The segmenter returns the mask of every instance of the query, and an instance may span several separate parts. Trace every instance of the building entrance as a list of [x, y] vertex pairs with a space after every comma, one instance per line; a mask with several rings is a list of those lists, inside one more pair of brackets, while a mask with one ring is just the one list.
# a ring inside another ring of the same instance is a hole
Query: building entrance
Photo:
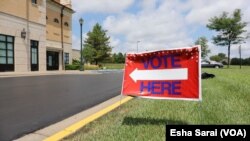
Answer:
[[47, 58], [47, 70], [59, 70], [59, 52], [48, 51], [46, 52]]

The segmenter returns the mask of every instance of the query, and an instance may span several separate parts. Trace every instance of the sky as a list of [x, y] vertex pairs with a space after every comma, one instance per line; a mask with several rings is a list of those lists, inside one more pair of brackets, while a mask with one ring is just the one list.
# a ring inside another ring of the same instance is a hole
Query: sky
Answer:
[[[231, 14], [235, 9], [241, 9], [243, 15], [242, 20], [249, 23], [245, 29], [250, 32], [250, 0], [190, 0], [72, 0], [72, 7], [75, 12], [72, 19], [72, 40], [74, 49], [80, 49], [80, 28], [79, 19], [84, 18], [83, 31], [83, 41], [85, 40], [87, 32], [91, 31], [94, 25], [98, 22], [107, 32], [107, 34], [110, 38], [110, 44], [113, 48], [111, 52], [115, 53], [120, 52], [124, 53], [129, 52], [136, 52], [138, 47], [138, 52], [175, 48], [192, 46], [197, 39], [202, 36], [207, 37], [209, 48], [211, 52], [208, 56], [215, 55], [219, 53], [223, 53], [227, 54], [227, 47], [216, 46], [212, 42], [212, 37], [216, 35], [216, 32], [210, 30], [205, 26], [209, 23], [209, 19], [212, 17], [221, 15], [223, 11], [225, 11]], [[245, 58], [250, 57], [250, 39], [246, 39], [246, 43], [241, 43], [242, 51], [242, 57]], [[231, 57], [239, 57], [239, 50], [238, 52], [239, 45], [233, 45], [231, 49]]]

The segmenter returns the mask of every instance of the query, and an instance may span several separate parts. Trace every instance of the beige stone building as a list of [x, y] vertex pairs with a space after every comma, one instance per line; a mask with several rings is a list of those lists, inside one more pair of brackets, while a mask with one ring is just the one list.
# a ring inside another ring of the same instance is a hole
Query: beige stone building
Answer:
[[72, 49], [72, 59], [79, 60], [80, 62], [81, 59], [80, 50], [76, 49]]
[[72, 25], [72, 15], [74, 12], [71, 8], [71, 0], [0, 0], [0, 72], [7, 71], [23, 72], [36, 71], [59, 70], [63, 70], [65, 64], [70, 64], [72, 60], [72, 41], [71, 37]]

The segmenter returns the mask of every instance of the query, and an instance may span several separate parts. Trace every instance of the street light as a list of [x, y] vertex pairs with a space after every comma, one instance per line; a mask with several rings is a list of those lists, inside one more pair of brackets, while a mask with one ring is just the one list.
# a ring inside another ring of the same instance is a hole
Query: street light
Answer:
[[140, 41], [137, 41], [137, 54], [138, 52], [138, 45]]
[[21, 38], [25, 39], [26, 37], [26, 32], [24, 28], [23, 29], [21, 32]]
[[80, 71], [83, 71], [84, 70], [83, 63], [82, 49], [82, 26], [84, 21], [81, 17], [79, 20], [80, 26], [80, 39], [81, 39], [80, 43], [81, 51], [80, 52], [81, 58], [80, 63], [81, 61], [80, 67]]

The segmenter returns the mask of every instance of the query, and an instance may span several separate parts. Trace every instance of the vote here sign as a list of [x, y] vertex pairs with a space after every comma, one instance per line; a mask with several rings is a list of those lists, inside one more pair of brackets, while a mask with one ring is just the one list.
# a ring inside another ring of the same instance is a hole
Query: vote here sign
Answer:
[[136, 53], [129, 53], [126, 55], [125, 68], [123, 82], [122, 94], [124, 95], [137, 96], [146, 98], [163, 99], [193, 100], [201, 100], [201, 91], [200, 52], [201, 54], [200, 46], [193, 46], [195, 47], [182, 48], [156, 51], [152, 52]]

